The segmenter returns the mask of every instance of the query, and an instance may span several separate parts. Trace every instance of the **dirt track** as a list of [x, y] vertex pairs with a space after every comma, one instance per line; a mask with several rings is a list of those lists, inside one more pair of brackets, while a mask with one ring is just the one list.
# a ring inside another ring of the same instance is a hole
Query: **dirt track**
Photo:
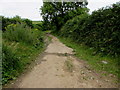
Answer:
[[[117, 87], [117, 86], [113, 80], [114, 80], [113, 77], [107, 76], [109, 77], [104, 77], [99, 74], [94, 72], [88, 68], [88, 66], [84, 61], [80, 60], [73, 56], [74, 53], [71, 51], [74, 51], [70, 48], [69, 48], [63, 44], [55, 37], [51, 36], [52, 38], [52, 42], [50, 43], [45, 51], [45, 54], [41, 57], [39, 58], [38, 56], [38, 61], [41, 61], [42, 59], [42, 62], [38, 63], [30, 72], [23, 76], [19, 79], [19, 83], [17, 82], [15, 83], [15, 87], [22, 88], [101, 88], [110, 88]], [[66, 65], [65, 62], [70, 60], [73, 66], [72, 71], [70, 71], [68, 70]]]

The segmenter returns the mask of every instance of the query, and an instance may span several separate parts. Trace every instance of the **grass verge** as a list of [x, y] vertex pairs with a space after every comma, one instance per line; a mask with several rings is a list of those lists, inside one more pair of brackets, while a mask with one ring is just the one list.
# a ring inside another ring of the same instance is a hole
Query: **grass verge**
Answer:
[[5, 31], [1, 34], [3, 35], [2, 41], [3, 39], [2, 48], [2, 83], [3, 85], [7, 83], [11, 80], [17, 79], [15, 78], [20, 75], [27, 67], [28, 65], [32, 63], [32, 61], [36, 60], [36, 58], [38, 55], [39, 54], [43, 51], [44, 43], [45, 39], [44, 34], [42, 31], [35, 28], [32, 28], [28, 26], [24, 23], [15, 23], [17, 24], [12, 24], [8, 25], [5, 27]]
[[100, 72], [102, 71], [103, 73], [100, 73], [104, 75], [112, 74], [118, 76], [119, 71], [118, 68], [118, 60], [120, 60], [120, 58], [116, 57], [117, 58], [114, 58], [110, 56], [105, 56], [101, 54], [95, 54], [94, 56], [93, 52], [94, 54], [94, 49], [86, 46], [84, 45], [78, 44], [74, 42], [69, 38], [65, 38], [57, 36], [60, 40], [62, 42], [67, 46], [71, 48], [73, 48], [74, 52], [76, 52], [75, 56], [76, 56], [81, 59], [84, 60], [86, 60], [92, 69], [97, 70], [95, 71], [100, 71]]
[[[11, 42], [6, 40], [4, 41], [3, 41], [5, 46], [3, 48], [3, 53], [5, 53], [5, 57], [3, 54], [3, 62], [4, 66], [3, 71], [4, 76], [3, 74], [3, 79], [2, 83], [3, 85], [7, 83], [11, 80], [15, 80], [17, 76], [19, 76], [28, 66], [30, 64], [35, 60], [36, 60], [36, 58], [44, 49], [44, 45], [41, 45], [41, 47], [37, 48], [34, 47], [25, 43], [21, 42]], [[9, 67], [9, 69], [7, 69], [5, 68]], [[7, 59], [7, 64], [6, 62]], [[5, 61], [5, 65], [4, 63]]]

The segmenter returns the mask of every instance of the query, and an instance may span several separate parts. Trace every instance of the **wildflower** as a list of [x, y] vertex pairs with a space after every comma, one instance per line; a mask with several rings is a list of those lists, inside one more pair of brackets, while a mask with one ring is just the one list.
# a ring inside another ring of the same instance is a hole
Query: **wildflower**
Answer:
[[39, 29], [34, 29], [37, 31]]

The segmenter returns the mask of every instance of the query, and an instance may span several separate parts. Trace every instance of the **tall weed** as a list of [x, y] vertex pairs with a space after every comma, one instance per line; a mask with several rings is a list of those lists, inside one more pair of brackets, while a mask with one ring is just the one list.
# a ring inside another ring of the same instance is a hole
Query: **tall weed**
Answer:
[[40, 46], [40, 45], [43, 41], [42, 36], [42, 32], [41, 32], [37, 29], [32, 29], [25, 24], [21, 23], [23, 24], [16, 23], [18, 24], [11, 24], [6, 27], [6, 30], [3, 34], [3, 38], [4, 38], [10, 41], [21, 42], [25, 42], [23, 43], [29, 44], [35, 46], [35, 47]]
[[3, 68], [2, 73], [2, 84], [4, 84], [8, 82], [9, 80], [13, 80], [14, 79], [23, 71], [27, 64], [31, 64], [30, 63], [35, 57], [36, 56], [39, 54], [42, 49], [44, 43], [43, 42], [43, 34], [40, 30], [36, 29], [32, 29], [27, 25], [24, 23], [18, 23], [16, 24], [10, 24], [6, 26], [8, 27], [5, 27], [5, 31], [1, 34], [3, 34], [3, 38], [2, 53], [2, 60], [3, 58], [2, 65]]

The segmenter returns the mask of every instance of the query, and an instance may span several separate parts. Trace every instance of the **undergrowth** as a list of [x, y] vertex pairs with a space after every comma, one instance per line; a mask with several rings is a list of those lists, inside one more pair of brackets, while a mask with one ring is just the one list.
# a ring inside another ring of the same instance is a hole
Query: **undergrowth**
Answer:
[[3, 85], [7, 83], [11, 80], [17, 79], [15, 78], [20, 75], [23, 70], [27, 68], [25, 67], [30, 64], [34, 59], [35, 61], [36, 56], [37, 56], [43, 51], [44, 43], [44, 36], [43, 38], [44, 33], [41, 31], [37, 29], [32, 29], [29, 27], [25, 25], [27, 24], [22, 23], [18, 23], [16, 24], [12, 24], [8, 25], [5, 29], [7, 29], [3, 32], [3, 36], [2, 51], [2, 82]]

